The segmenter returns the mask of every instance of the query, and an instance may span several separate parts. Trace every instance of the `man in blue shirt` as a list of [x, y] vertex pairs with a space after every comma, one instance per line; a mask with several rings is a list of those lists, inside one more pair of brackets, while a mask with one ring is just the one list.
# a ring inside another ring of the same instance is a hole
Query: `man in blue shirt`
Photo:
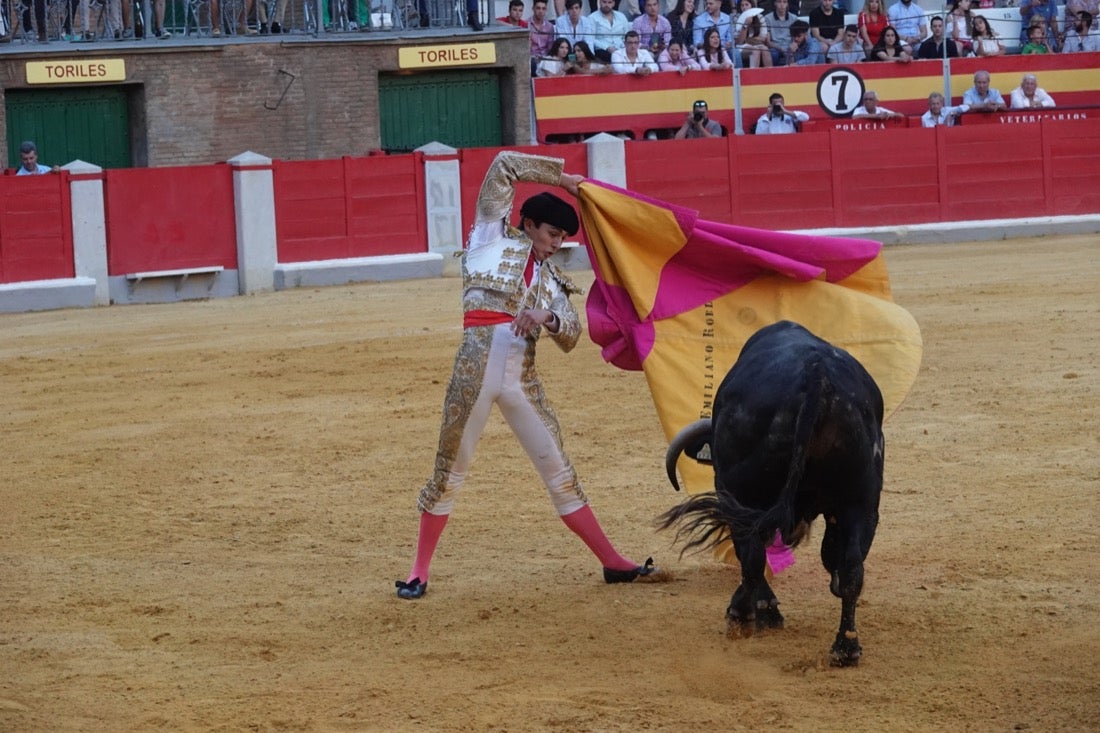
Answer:
[[16, 175], [33, 175], [49, 173], [55, 170], [48, 166], [37, 163], [37, 151], [35, 143], [31, 141], [24, 141], [20, 146], [21, 165]]
[[969, 106], [970, 111], [992, 112], [1005, 110], [1007, 106], [1000, 92], [990, 87], [990, 75], [988, 71], [980, 70], [973, 75], [974, 86], [966, 91], [963, 96], [963, 103]]
[[723, 48], [732, 55], [732, 33], [730, 16], [725, 13], [721, 12], [721, 0], [706, 0], [706, 11], [702, 14], [697, 16], [694, 21], [694, 44], [697, 49], [703, 48], [703, 38], [705, 31], [711, 27], [717, 27]]

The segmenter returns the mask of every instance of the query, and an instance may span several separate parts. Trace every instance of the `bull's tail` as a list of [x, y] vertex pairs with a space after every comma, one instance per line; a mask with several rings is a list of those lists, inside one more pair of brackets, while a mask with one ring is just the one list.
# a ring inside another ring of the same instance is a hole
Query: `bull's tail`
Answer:
[[738, 515], [730, 527], [738, 534], [745, 533], [758, 536], [769, 542], [775, 531], [779, 530], [786, 545], [795, 547], [807, 534], [808, 526], [795, 512], [795, 500], [806, 466], [808, 450], [831, 388], [822, 370], [820, 361], [808, 365], [812, 375], [806, 382], [806, 390], [796, 418], [787, 474], [776, 503], [766, 510], [753, 510], [742, 507], [728, 507], [725, 513]]
[[713, 491], [693, 496], [680, 504], [659, 515], [656, 519], [656, 525], [659, 530], [666, 530], [677, 524], [675, 541], [678, 545], [682, 541], [681, 557], [690, 550], [703, 550], [715, 547], [722, 543], [728, 536], [731, 517], [727, 515], [722, 501]]

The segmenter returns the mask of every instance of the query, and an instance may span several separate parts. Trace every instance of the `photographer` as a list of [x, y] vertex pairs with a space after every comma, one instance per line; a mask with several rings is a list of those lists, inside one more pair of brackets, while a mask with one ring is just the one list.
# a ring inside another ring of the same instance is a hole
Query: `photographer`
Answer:
[[680, 140], [687, 139], [722, 137], [723, 132], [720, 124], [707, 118], [708, 106], [705, 100], [699, 100], [694, 103], [692, 112], [687, 117], [684, 123], [674, 135], [674, 139]]
[[766, 134], [792, 134], [800, 131], [802, 123], [810, 119], [807, 113], [799, 111], [788, 111], [784, 105], [784, 98], [781, 94], [773, 93], [769, 98], [769, 109], [758, 121], [755, 127], [755, 134], [759, 135]]

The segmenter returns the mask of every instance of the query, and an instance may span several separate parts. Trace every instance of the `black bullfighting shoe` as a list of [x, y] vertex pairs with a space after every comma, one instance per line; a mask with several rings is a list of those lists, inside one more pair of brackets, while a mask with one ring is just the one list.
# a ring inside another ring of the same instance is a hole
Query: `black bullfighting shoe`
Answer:
[[663, 575], [661, 570], [655, 566], [652, 557], [646, 559], [644, 565], [638, 566], [629, 570], [615, 570], [605, 567], [603, 569], [604, 579], [607, 584], [622, 583], [630, 583], [639, 578], [645, 579], [650, 578], [654, 580]]
[[395, 581], [396, 590], [398, 598], [412, 600], [421, 598], [427, 590], [427, 581], [421, 582], [419, 578], [414, 578], [410, 581]]

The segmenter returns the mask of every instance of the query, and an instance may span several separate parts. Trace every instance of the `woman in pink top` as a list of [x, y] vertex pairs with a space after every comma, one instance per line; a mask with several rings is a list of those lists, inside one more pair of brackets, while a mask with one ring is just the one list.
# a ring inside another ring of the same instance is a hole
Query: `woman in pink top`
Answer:
[[669, 44], [667, 48], [663, 51], [658, 59], [658, 64], [661, 71], [676, 71], [683, 77], [688, 71], [700, 69], [699, 65], [685, 53], [682, 42], [675, 37]]

